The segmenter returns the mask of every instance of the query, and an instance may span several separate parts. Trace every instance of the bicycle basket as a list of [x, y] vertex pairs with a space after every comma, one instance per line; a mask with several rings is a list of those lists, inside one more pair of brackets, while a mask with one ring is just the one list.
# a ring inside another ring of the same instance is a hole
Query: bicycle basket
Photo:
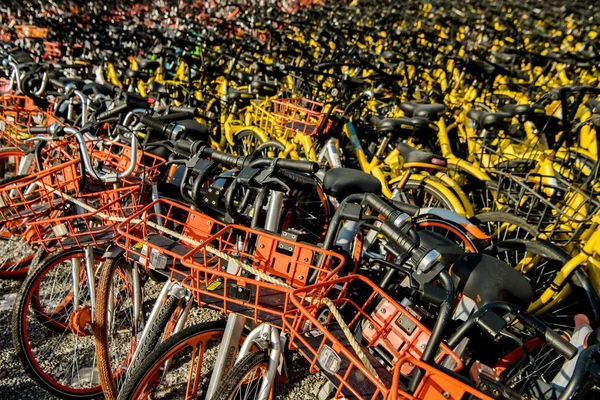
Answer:
[[[131, 146], [105, 139], [100, 139], [87, 142], [86, 145], [93, 166], [96, 171], [100, 171], [105, 174], [114, 174], [126, 171], [129, 166], [131, 158]], [[130, 183], [135, 184], [142, 180], [151, 181], [159, 175], [162, 167], [165, 163], [164, 159], [149, 153], [145, 153], [138, 151], [136, 155], [136, 165], [134, 170], [130, 176], [124, 179]]]
[[[311, 371], [321, 370], [338, 389], [337, 395], [366, 399], [388, 397], [395, 368], [406, 380], [414, 371], [415, 365], [401, 362], [408, 356], [420, 360], [431, 333], [415, 316], [367, 278], [359, 275], [351, 275], [336, 280], [332, 280], [295, 290], [290, 297], [291, 305], [289, 315], [285, 316], [286, 328], [290, 333], [290, 347], [299, 351], [311, 364]], [[447, 346], [442, 345], [436, 357], [436, 362], [456, 371], [462, 370], [462, 361]], [[359, 343], [360, 355], [355, 352], [342, 326], [327, 306], [325, 298], [329, 299], [339, 312], [351, 334]], [[372, 367], [367, 367], [361, 358], [365, 359]]]
[[79, 193], [82, 175], [78, 159], [73, 159], [46, 170], [17, 179], [0, 187], [0, 222], [6, 222], [18, 219], [37, 217], [49, 211], [65, 204], [69, 196], [75, 196]]
[[331, 119], [324, 120], [326, 111], [323, 104], [310, 100], [302, 98], [284, 98], [282, 99], [276, 99], [272, 100], [273, 106], [273, 115], [275, 119], [275, 123], [282, 128], [307, 135], [316, 135], [319, 131], [319, 127], [323, 124], [325, 124], [322, 129], [323, 134], [327, 133], [333, 122]]
[[29, 128], [39, 126], [48, 126], [54, 123], [62, 123], [57, 119], [48, 113], [28, 106], [25, 102], [19, 99], [13, 99], [10, 101], [20, 102], [27, 107], [22, 108], [4, 108], [0, 113], [0, 140], [6, 145], [14, 147], [23, 146], [32, 147], [34, 143], [27, 143], [23, 141], [33, 136], [29, 132]]
[[115, 242], [125, 250], [125, 258], [140, 263], [145, 269], [149, 269], [168, 276], [174, 271], [185, 269], [180, 260], [198, 244], [223, 228], [223, 224], [204, 214], [179, 203], [164, 199], [159, 199], [146, 206], [116, 226], [119, 235]]
[[236, 225], [230, 225], [207, 240], [184, 257], [183, 264], [189, 268], [186, 274], [172, 275], [193, 293], [198, 304], [218, 309], [226, 313], [232, 312], [245, 315], [257, 322], [266, 322], [277, 327], [283, 327], [282, 319], [290, 304], [287, 299], [292, 289], [327, 280], [337, 275], [344, 264], [343, 257], [333, 252], [303, 243], [291, 240], [285, 237]]
[[16, 109], [35, 110], [36, 107], [32, 99], [26, 96], [10, 94], [5, 94], [0, 97], [0, 114], [3, 115], [5, 111], [9, 111], [11, 109]]
[[47, 37], [48, 33], [48, 28], [40, 28], [36, 26], [32, 25], [15, 25], [15, 30], [17, 37], [22, 38], [28, 38], [43, 39]]
[[96, 192], [67, 200], [70, 208], [65, 210], [69, 215], [64, 216], [65, 212], [58, 211], [49, 217], [42, 216], [27, 223], [35, 232], [29, 242], [36, 244], [41, 244], [49, 253], [58, 250], [64, 251], [74, 248], [81, 248], [92, 245], [96, 247], [100, 247], [113, 241], [116, 235], [116, 224], [140, 210], [144, 205], [144, 197], [140, 186], [134, 186]]
[[520, 174], [514, 173], [498, 172], [498, 189], [496, 201], [505, 209], [511, 210], [514, 214], [523, 218], [530, 224], [535, 226], [547, 238], [560, 245], [566, 245], [579, 239], [579, 234], [587, 227], [592, 217], [600, 208], [599, 204], [594, 198], [594, 194], [577, 187], [558, 174], [552, 176], [533, 173]]

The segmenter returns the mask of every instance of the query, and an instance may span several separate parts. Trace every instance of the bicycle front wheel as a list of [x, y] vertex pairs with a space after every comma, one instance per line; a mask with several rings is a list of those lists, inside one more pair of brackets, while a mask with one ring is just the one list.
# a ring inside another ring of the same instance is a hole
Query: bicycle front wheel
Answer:
[[219, 346], [224, 333], [226, 323], [225, 319], [191, 326], [170, 337], [155, 348], [132, 373], [127, 379], [119, 393], [118, 399], [127, 400], [134, 399], [146, 399], [150, 397], [154, 399], [204, 399]]
[[[91, 330], [91, 312], [90, 291], [85, 265], [85, 252], [79, 248], [49, 258], [29, 273], [19, 292], [13, 312], [12, 325], [12, 335], [15, 351], [28, 375], [42, 387], [51, 393], [62, 398], [79, 399], [93, 398], [102, 393], [97, 377], [94, 339]], [[94, 250], [94, 267], [96, 271], [101, 265], [103, 252]]]
[[267, 373], [269, 365], [269, 356], [266, 352], [260, 351], [256, 351], [248, 354], [244, 357], [224, 376], [216, 390], [212, 400], [231, 400], [235, 399], [246, 400], [251, 400], [263, 398], [263, 390], [269, 390], [268, 399], [275, 399], [275, 383], [271, 387], [264, 388], [262, 387], [267, 378]]

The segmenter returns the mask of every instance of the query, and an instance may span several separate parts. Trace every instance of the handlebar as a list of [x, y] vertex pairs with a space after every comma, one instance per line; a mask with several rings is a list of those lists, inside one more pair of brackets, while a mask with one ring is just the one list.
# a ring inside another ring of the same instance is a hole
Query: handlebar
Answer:
[[38, 127], [30, 128], [30, 133], [37, 133], [50, 134], [53, 136], [45, 137], [33, 137], [25, 141], [33, 141], [37, 140], [50, 141], [55, 140], [55, 136], [62, 130], [65, 134], [69, 134], [75, 136], [78, 146], [80, 154], [82, 160], [86, 171], [95, 179], [108, 183], [113, 183], [123, 179], [131, 175], [135, 169], [137, 160], [137, 147], [138, 143], [135, 135], [132, 135], [131, 140], [130, 162], [125, 171], [114, 173], [103, 173], [95, 170], [90, 159], [86, 146], [86, 140], [82, 132], [72, 127], [61, 127], [59, 124], [55, 123], [47, 127]]
[[471, 328], [476, 324], [483, 315], [493, 309], [499, 309], [503, 311], [513, 313], [536, 332], [536, 335], [544, 339], [549, 346], [569, 360], [573, 358], [577, 353], [577, 348], [545, 324], [535, 316], [528, 314], [517, 306], [504, 302], [490, 302], [470, 316], [468, 320], [451, 336], [447, 343], [449, 347], [453, 347], [457, 345]]

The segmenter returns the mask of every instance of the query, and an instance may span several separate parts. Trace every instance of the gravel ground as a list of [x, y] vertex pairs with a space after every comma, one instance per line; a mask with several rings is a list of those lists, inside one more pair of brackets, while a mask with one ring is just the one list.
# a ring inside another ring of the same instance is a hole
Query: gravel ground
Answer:
[[[25, 374], [12, 348], [11, 339], [11, 311], [21, 282], [17, 280], [0, 280], [0, 399], [53, 399], [55, 398], [37, 387]], [[278, 398], [285, 399], [314, 399], [312, 392], [315, 387], [320, 387], [325, 380], [322, 376], [308, 374], [308, 363], [302, 358], [295, 355], [290, 370], [290, 382], [278, 387]], [[211, 320], [219, 317], [219, 313], [196, 308], [188, 324], [195, 322]], [[148, 287], [148, 293], [156, 292], [156, 287]]]

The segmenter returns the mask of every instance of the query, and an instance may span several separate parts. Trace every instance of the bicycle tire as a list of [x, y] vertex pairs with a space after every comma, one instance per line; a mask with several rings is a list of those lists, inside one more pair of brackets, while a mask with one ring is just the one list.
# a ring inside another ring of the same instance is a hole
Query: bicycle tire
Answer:
[[[85, 256], [81, 249], [73, 249], [49, 258], [42, 263], [34, 270], [30, 271], [19, 290], [13, 311], [12, 320], [12, 337], [14, 350], [28, 376], [48, 392], [59, 397], [69, 399], [92, 399], [103, 393], [100, 384], [85, 388], [78, 389], [61, 383], [51, 377], [50, 372], [41, 365], [38, 359], [40, 351], [35, 356], [31, 347], [35, 345], [30, 342], [27, 330], [27, 321], [29, 306], [35, 293], [39, 296], [39, 286], [43, 277], [57, 267], [64, 261]], [[59, 350], [58, 346], [49, 346], [52, 356], [61, 358], [55, 353]], [[54, 362], [48, 362], [44, 366], [51, 368], [55, 374], [57, 368]], [[100, 259], [105, 252], [94, 249], [94, 256]], [[64, 329], [61, 336], [66, 335], [70, 330]], [[87, 285], [87, 280], [84, 280], [84, 285]]]
[[[95, 343], [98, 373], [103, 391], [106, 399], [116, 398], [118, 392], [115, 377], [116, 372], [113, 372], [111, 365], [111, 358], [108, 333], [108, 305], [109, 301], [113, 301], [113, 296], [110, 296], [111, 288], [117, 268], [122, 264], [123, 258], [116, 258], [114, 259], [108, 259], [103, 266], [97, 285], [96, 298], [96, 307], [94, 311], [94, 329]], [[130, 333], [133, 337], [129, 347], [131, 351], [137, 333], [136, 321], [132, 321], [132, 325]]]
[[219, 320], [199, 324], [191, 326], [173, 335], [158, 345], [145, 359], [141, 361], [137, 370], [132, 372], [131, 376], [126, 380], [119, 394], [118, 399], [123, 400], [129, 400], [144, 397], [141, 393], [146, 389], [145, 382], [150, 379], [161, 370], [167, 359], [173, 358], [180, 352], [186, 349], [192, 343], [199, 338], [211, 338], [220, 342], [225, 330], [226, 320]]
[[135, 373], [142, 363], [145, 358], [156, 348], [157, 344], [161, 343], [166, 332], [166, 328], [171, 318], [175, 314], [175, 310], [180, 306], [181, 302], [180, 300], [173, 296], [169, 296], [163, 304], [155, 321], [150, 327], [146, 327], [145, 329], [149, 329], [148, 333], [144, 341], [137, 351], [136, 357], [128, 367], [125, 379], [127, 381], [130, 375]]
[[[260, 367], [264, 367], [268, 368], [269, 360], [269, 356], [266, 352], [260, 351], [256, 351], [250, 353], [243, 357], [240, 361], [236, 363], [233, 369], [223, 376], [211, 400], [231, 400], [238, 397], [235, 397], [236, 391], [243, 383], [246, 377], [256, 369]], [[271, 389], [269, 399], [276, 399], [275, 392], [276, 384], [274, 383]]]
[[[243, 129], [235, 134], [235, 140], [236, 144], [232, 146], [233, 154], [237, 154], [238, 156], [245, 155], [250, 155], [254, 154], [256, 150], [263, 142], [262, 138], [258, 134], [252, 130], [248, 129]], [[244, 139], [255, 139], [256, 143], [254, 147], [244, 148]]]
[[[451, 201], [442, 193], [430, 185], [428, 185], [423, 181], [414, 181], [409, 179], [400, 191], [405, 193], [409, 196], [409, 200], [412, 200], [418, 207], [437, 207], [446, 209], [460, 213], [461, 210], [456, 210], [453, 206]], [[431, 201], [427, 204], [422, 204], [424, 201], [418, 202], [419, 198], [423, 199], [425, 194], [429, 194], [432, 198], [437, 199], [439, 203], [432, 203]], [[411, 190], [420, 191], [416, 197], [408, 193], [407, 190]], [[457, 203], [461, 200], [456, 199]]]
[[[540, 233], [538, 229], [522, 218], [508, 213], [497, 211], [487, 212], [476, 215], [470, 219], [474, 223], [485, 233], [491, 236], [486, 247], [503, 240], [514, 239], [533, 239], [538, 237]], [[498, 229], [505, 224], [509, 224], [509, 228], [505, 228], [505, 234], [501, 237], [496, 236], [497, 231], [493, 232], [489, 226], [494, 223], [498, 225]], [[506, 232], [510, 232], [514, 233], [514, 236], [508, 236]]]

